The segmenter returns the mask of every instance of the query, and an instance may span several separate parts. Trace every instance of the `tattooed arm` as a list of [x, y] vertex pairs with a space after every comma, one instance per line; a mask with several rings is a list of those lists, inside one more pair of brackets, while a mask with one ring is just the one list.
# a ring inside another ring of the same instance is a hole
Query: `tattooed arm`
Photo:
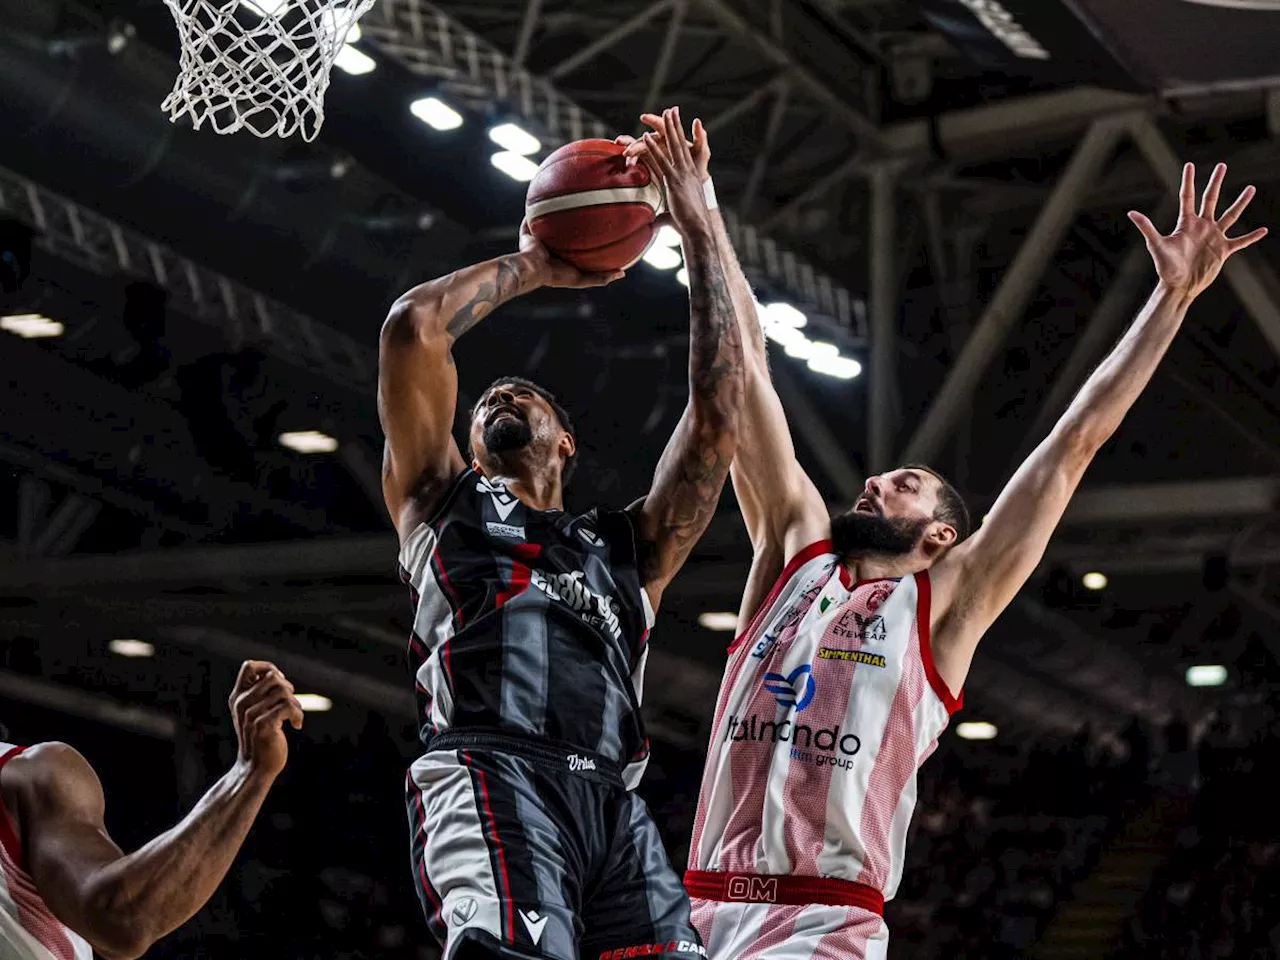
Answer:
[[744, 388], [743, 353], [740, 331], [706, 207], [701, 182], [680, 127], [678, 110], [667, 110], [663, 118], [669, 129], [662, 139], [647, 135], [642, 155], [664, 178], [671, 213], [681, 234], [690, 284], [690, 315], [689, 402], [659, 462], [649, 494], [634, 508], [641, 579], [655, 611], [665, 588], [683, 564], [714, 514], [736, 450]]
[[379, 356], [378, 411], [386, 439], [383, 467], [383, 490], [387, 508], [402, 540], [434, 509], [452, 479], [466, 466], [452, 435], [458, 380], [451, 349], [455, 341], [506, 301], [542, 286], [577, 288], [602, 285], [623, 274], [585, 274], [554, 258], [522, 227], [519, 252], [477, 264], [413, 288], [395, 301], [381, 330]]

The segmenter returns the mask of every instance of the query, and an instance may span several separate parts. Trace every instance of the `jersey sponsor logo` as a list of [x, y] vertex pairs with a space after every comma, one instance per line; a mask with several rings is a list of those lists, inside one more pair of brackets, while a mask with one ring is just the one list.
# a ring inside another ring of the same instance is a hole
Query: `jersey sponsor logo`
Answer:
[[834, 638], [860, 641], [864, 644], [884, 643], [887, 638], [887, 629], [883, 617], [876, 615], [865, 617], [853, 610], [849, 610], [831, 624], [829, 637]]
[[751, 657], [763, 660], [776, 643], [776, 637], [771, 634], [766, 634], [759, 639], [751, 651]]
[[816, 683], [812, 675], [812, 665], [803, 663], [788, 675], [768, 671], [764, 676], [764, 688], [773, 694], [779, 705], [783, 707], [793, 707], [798, 712], [803, 711], [811, 703], [816, 691]]
[[604, 629], [616, 640], [621, 638], [622, 631], [614, 601], [594, 592], [587, 583], [583, 570], [570, 573], [546, 573], [535, 568], [531, 573], [530, 582], [549, 597], [563, 603], [574, 611], [585, 621], [593, 626]]
[[450, 916], [455, 923], [459, 925], [464, 925], [469, 922], [475, 915], [477, 911], [477, 904], [474, 898], [468, 897], [463, 897], [456, 901], [450, 912]]
[[729, 901], [755, 902], [776, 903], [778, 892], [778, 878], [767, 878], [755, 876], [731, 876], [728, 881], [726, 892], [726, 896]]
[[707, 952], [704, 947], [697, 943], [689, 941], [669, 941], [664, 943], [643, 944], [610, 950], [606, 950], [600, 953], [598, 960], [632, 960], [632, 958], [668, 954], [680, 953], [691, 954], [701, 957], [707, 957]]
[[819, 647], [817, 654], [818, 659], [843, 661], [883, 668], [887, 665], [885, 657], [881, 655], [868, 653], [860, 650], [848, 650], [826, 647]]
[[585, 527], [580, 527], [578, 531], [579, 537], [588, 544], [594, 547], [600, 548], [604, 546], [604, 540], [593, 531]]
[[531, 939], [534, 945], [538, 945], [548, 918], [540, 916], [537, 911], [528, 911], [520, 910], [519, 913], [525, 925]]
[[520, 540], [526, 540], [525, 527], [495, 522], [487, 522], [486, 527], [489, 534], [495, 537], [502, 537]]
[[505, 485], [492, 481], [486, 477], [481, 477], [477, 484], [476, 490], [481, 493], [486, 493], [490, 495], [500, 520], [506, 521], [520, 501], [508, 491]]
[[568, 755], [568, 764], [570, 772], [595, 771], [597, 768], [594, 760], [575, 754]]
[[817, 766], [833, 766], [850, 769], [853, 763], [852, 758], [861, 750], [861, 739], [854, 733], [843, 733], [840, 726], [815, 729], [808, 725], [791, 721], [762, 720], [754, 715], [743, 718], [730, 714], [724, 742], [754, 742], [791, 743], [790, 756], [792, 760], [812, 763]]

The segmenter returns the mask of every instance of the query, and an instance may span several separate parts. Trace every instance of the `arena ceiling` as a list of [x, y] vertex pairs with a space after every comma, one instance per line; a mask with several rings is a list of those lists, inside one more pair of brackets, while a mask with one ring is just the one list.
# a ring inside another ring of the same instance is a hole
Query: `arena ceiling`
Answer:
[[[42, 343], [5, 336], [0, 361], [12, 400], [0, 415], [1, 486], [12, 509], [0, 523], [0, 619], [9, 641], [0, 692], [121, 716], [108, 701], [148, 699], [161, 727], [194, 657], [211, 654], [221, 674], [242, 656], [269, 654], [358, 709], [401, 708], [408, 697], [400, 660], [407, 613], [378, 496], [374, 336], [390, 299], [412, 283], [509, 248], [520, 215], [521, 189], [486, 165], [485, 119], [514, 116], [549, 142], [632, 129], [641, 106], [676, 102], [711, 126], [717, 181], [753, 280], [764, 294], [801, 304], [819, 328], [862, 358], [869, 374], [851, 383], [824, 379], [779, 353], [773, 364], [805, 461], [833, 503], [849, 500], [866, 473], [910, 451], [952, 473], [980, 512], [1134, 311], [1151, 277], [1124, 210], [1163, 211], [1179, 158], [1230, 162], [1232, 183], [1258, 182], [1253, 223], [1277, 222], [1277, 96], [1261, 87], [1100, 89], [1064, 76], [980, 68], [912, 2], [680, 0], [575, 3], [558, 0], [381, 0], [361, 26], [379, 69], [363, 78], [335, 74], [323, 136], [313, 144], [219, 137], [169, 125], [158, 109], [176, 71], [173, 26], [161, 2], [0, 3], [0, 214], [35, 231], [30, 275], [4, 312], [40, 311], [67, 324], [67, 336]], [[1200, 659], [1234, 662], [1250, 635], [1273, 633], [1280, 614], [1277, 523], [1279, 256], [1264, 243], [1203, 299], [1145, 397], [1097, 463], [1044, 568], [990, 638], [970, 683], [969, 708], [1024, 733], [1202, 709], [1212, 700], [1182, 686], [1181, 670]], [[459, 345], [464, 402], [494, 376], [519, 369], [552, 386], [578, 414], [587, 450], [575, 498], [625, 502], [641, 490], [684, 401], [684, 291], [643, 264], [625, 283], [589, 296], [544, 294], [513, 305]], [[661, 736], [698, 747], [717, 684], [719, 637], [695, 627], [698, 612], [734, 607], [748, 548], [727, 497], [724, 510], [663, 612], [681, 652], [654, 659], [653, 710]], [[467, 108], [472, 121], [450, 138], [424, 129], [405, 107], [433, 90]], [[300, 458], [273, 442], [287, 429], [322, 429], [342, 440], [335, 456]], [[150, 635], [171, 652], [144, 669], [107, 653], [107, 637]], [[139, 301], [132, 280], [166, 292], [163, 338]], [[1077, 575], [1096, 567], [1112, 576], [1101, 596], [1081, 591]], [[248, 457], [219, 459], [229, 429]]]

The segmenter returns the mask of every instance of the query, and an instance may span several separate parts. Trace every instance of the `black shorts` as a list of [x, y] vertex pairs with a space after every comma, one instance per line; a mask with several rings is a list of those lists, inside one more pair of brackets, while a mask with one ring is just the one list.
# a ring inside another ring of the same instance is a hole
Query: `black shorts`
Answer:
[[689, 901], [642, 799], [625, 789], [616, 767], [594, 754], [545, 741], [470, 731], [450, 731], [433, 741], [430, 750], [411, 765], [406, 781], [413, 877], [431, 930], [444, 946], [446, 960], [477, 958], [549, 958], [553, 960], [612, 960], [653, 955], [688, 960], [707, 956], [691, 923]]

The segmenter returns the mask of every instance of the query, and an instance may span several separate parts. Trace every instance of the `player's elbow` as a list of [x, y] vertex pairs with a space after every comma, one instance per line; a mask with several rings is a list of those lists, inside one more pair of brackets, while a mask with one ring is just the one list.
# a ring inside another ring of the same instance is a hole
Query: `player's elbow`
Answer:
[[82, 933], [98, 953], [109, 960], [134, 960], [144, 954], [160, 936], [152, 927], [152, 910], [117, 877], [105, 877], [92, 884], [87, 892], [85, 913], [88, 929]]
[[419, 343], [430, 338], [436, 330], [440, 309], [439, 297], [416, 291], [400, 298], [393, 304], [382, 326], [380, 333], [380, 346], [384, 349], [402, 347]]
[[1113, 432], [1113, 430], [1093, 417], [1085, 416], [1063, 420], [1054, 431], [1053, 442], [1058, 454], [1055, 459], [1071, 473], [1084, 470]]

